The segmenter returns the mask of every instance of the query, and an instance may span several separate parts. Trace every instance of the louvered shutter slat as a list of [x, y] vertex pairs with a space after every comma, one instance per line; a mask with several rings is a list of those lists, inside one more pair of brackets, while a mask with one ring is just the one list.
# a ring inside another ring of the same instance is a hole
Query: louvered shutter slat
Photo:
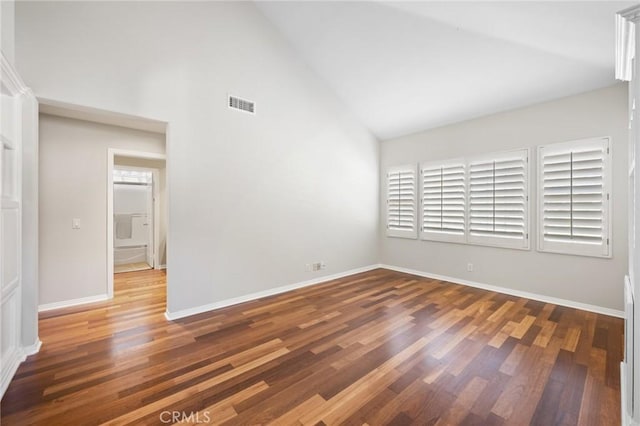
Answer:
[[527, 192], [527, 152], [523, 150], [502, 155], [488, 156], [486, 160], [471, 160], [469, 167], [469, 238], [471, 242], [520, 247], [527, 247], [527, 207], [528, 203]]
[[465, 168], [463, 162], [449, 161], [450, 162], [422, 164], [421, 169], [421, 204], [422, 238], [444, 241], [464, 241], [466, 224], [465, 217]]
[[[563, 241], [572, 242], [576, 236], [576, 242], [580, 243], [586, 240], [602, 238], [602, 217], [594, 216], [588, 222], [573, 216], [577, 214], [601, 210], [603, 189], [602, 180], [603, 150], [590, 150], [588, 151], [571, 151], [559, 154], [543, 157], [543, 171], [544, 187], [543, 194], [545, 207], [555, 205], [557, 210], [559, 195], [562, 196], [562, 211], [567, 213], [562, 219], [558, 219], [551, 209], [545, 208], [543, 219], [544, 232], [545, 238]], [[562, 165], [562, 174], [557, 174], [558, 164]], [[586, 222], [591, 223], [586, 231], [583, 227]], [[560, 164], [558, 158], [563, 160]], [[547, 166], [552, 166], [551, 171]]]
[[607, 223], [608, 211], [607, 191], [605, 178], [607, 174], [606, 167], [608, 163], [608, 138], [602, 138], [543, 146], [539, 150], [540, 233], [539, 240], [539, 248], [544, 251], [553, 251], [567, 253], [593, 255], [608, 255]]
[[390, 169], [387, 175], [387, 235], [391, 236], [415, 238], [417, 233], [416, 224], [416, 175], [415, 168], [411, 166], [404, 166]]

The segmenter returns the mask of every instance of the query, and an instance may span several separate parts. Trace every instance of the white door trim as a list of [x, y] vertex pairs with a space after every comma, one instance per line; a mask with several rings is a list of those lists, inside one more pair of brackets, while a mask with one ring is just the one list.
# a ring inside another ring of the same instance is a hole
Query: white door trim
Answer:
[[[162, 154], [120, 149], [109, 148], [107, 158], [107, 225], [107, 292], [109, 299], [113, 298], [114, 292], [113, 278], [114, 268], [113, 221], [113, 174], [115, 158], [117, 156], [155, 160], [166, 160], [166, 155]], [[158, 185], [154, 185], [154, 252], [154, 259], [155, 267], [159, 266], [159, 220], [158, 195], [157, 191]], [[154, 173], [154, 179], [157, 183], [157, 173]], [[127, 166], [127, 168], [135, 168]], [[148, 170], [155, 170], [150, 168]]]

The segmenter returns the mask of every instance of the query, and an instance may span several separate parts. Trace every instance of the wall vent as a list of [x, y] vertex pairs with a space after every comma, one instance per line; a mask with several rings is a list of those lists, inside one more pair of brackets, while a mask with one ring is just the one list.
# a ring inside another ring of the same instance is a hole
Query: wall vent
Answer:
[[255, 102], [246, 100], [235, 96], [229, 95], [228, 100], [228, 107], [234, 109], [239, 110], [253, 114], [255, 114]]

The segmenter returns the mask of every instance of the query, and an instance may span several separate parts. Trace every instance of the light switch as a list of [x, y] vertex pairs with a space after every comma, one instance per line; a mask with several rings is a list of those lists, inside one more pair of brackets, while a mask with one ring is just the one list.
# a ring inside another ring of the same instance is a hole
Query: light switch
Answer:
[[80, 229], [80, 219], [78, 218], [73, 218], [72, 221], [72, 229]]

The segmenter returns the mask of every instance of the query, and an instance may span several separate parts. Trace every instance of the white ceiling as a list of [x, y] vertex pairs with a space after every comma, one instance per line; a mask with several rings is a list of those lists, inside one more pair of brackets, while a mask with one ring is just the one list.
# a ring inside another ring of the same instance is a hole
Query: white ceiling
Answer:
[[634, 3], [605, 1], [569, 2], [352, 2], [319, 1], [315, 2], [267, 2], [256, 3], [264, 14], [285, 36], [309, 65], [337, 94], [375, 135], [383, 140], [442, 125], [591, 90], [614, 84], [614, 67], [615, 13]]

